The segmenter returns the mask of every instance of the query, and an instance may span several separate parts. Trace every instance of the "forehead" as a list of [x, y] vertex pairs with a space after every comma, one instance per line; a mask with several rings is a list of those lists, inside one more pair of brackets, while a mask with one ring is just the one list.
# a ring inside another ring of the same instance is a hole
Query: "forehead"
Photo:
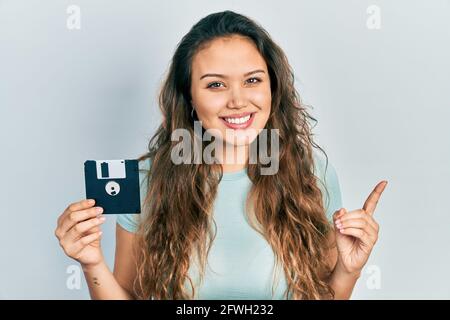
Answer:
[[214, 39], [203, 47], [194, 55], [192, 63], [192, 74], [212, 72], [224, 74], [231, 74], [236, 73], [240, 75], [251, 70], [258, 68], [266, 70], [266, 64], [264, 59], [259, 52], [254, 43], [250, 39], [239, 36], [232, 36], [230, 37]]

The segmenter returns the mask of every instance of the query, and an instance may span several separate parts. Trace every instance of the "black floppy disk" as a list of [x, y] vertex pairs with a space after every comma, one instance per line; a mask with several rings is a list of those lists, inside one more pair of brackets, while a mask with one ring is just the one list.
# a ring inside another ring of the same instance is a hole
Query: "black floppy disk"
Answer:
[[95, 205], [103, 208], [103, 214], [118, 214], [141, 213], [139, 175], [138, 164], [138, 160], [88, 160], [84, 163], [86, 199], [93, 199], [96, 201]]

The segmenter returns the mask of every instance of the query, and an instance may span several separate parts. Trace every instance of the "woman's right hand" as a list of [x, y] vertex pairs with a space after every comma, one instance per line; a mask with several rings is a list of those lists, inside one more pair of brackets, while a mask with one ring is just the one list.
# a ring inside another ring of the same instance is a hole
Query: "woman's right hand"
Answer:
[[66, 255], [78, 261], [84, 267], [96, 266], [104, 261], [100, 243], [101, 235], [100, 226], [105, 220], [104, 216], [99, 216], [104, 210], [100, 207], [93, 207], [96, 201], [92, 200], [84, 200], [70, 204], [59, 217], [57, 221], [57, 226], [55, 234]]

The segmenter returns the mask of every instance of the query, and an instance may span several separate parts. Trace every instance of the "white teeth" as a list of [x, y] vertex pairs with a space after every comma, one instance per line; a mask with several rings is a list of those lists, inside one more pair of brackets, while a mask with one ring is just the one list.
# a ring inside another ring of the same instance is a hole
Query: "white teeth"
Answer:
[[240, 118], [224, 118], [225, 120], [226, 121], [230, 123], [237, 124], [241, 124], [246, 122], [250, 119], [251, 115], [248, 115], [248, 116]]

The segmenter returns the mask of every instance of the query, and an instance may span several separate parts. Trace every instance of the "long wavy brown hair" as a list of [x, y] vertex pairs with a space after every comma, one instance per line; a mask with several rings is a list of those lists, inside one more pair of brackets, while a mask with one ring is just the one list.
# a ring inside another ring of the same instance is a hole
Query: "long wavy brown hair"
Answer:
[[140, 157], [138, 161], [151, 160], [151, 166], [147, 176], [148, 192], [144, 201], [142, 218], [137, 233], [137, 276], [134, 283], [135, 296], [141, 299], [194, 299], [196, 289], [188, 272], [194, 256], [198, 261], [202, 278], [206, 267], [208, 253], [214, 240], [216, 229], [212, 208], [223, 173], [221, 164], [174, 164], [171, 160], [171, 153], [177, 142], [171, 141], [171, 133], [180, 127], [189, 130], [194, 143], [195, 139], [190, 92], [192, 59], [196, 52], [213, 39], [235, 35], [241, 35], [253, 41], [267, 64], [270, 78], [272, 97], [271, 112], [265, 129], [278, 129], [279, 139], [279, 171], [273, 175], [260, 175], [263, 165], [247, 163], [247, 172], [252, 185], [247, 197], [246, 213], [251, 226], [263, 235], [275, 254], [276, 268], [282, 265], [287, 283], [286, 298], [301, 299], [315, 299], [334, 298], [334, 292], [325, 279], [332, 273], [327, 262], [330, 246], [328, 236], [332, 227], [326, 218], [322, 195], [314, 170], [313, 147], [323, 150], [313, 141], [310, 120], [318, 123], [316, 119], [309, 115], [294, 86], [294, 74], [283, 51], [260, 25], [247, 17], [231, 11], [225, 11], [208, 15], [195, 24], [178, 44], [159, 94], [159, 106], [163, 116], [163, 121], [149, 142], [148, 152]]

